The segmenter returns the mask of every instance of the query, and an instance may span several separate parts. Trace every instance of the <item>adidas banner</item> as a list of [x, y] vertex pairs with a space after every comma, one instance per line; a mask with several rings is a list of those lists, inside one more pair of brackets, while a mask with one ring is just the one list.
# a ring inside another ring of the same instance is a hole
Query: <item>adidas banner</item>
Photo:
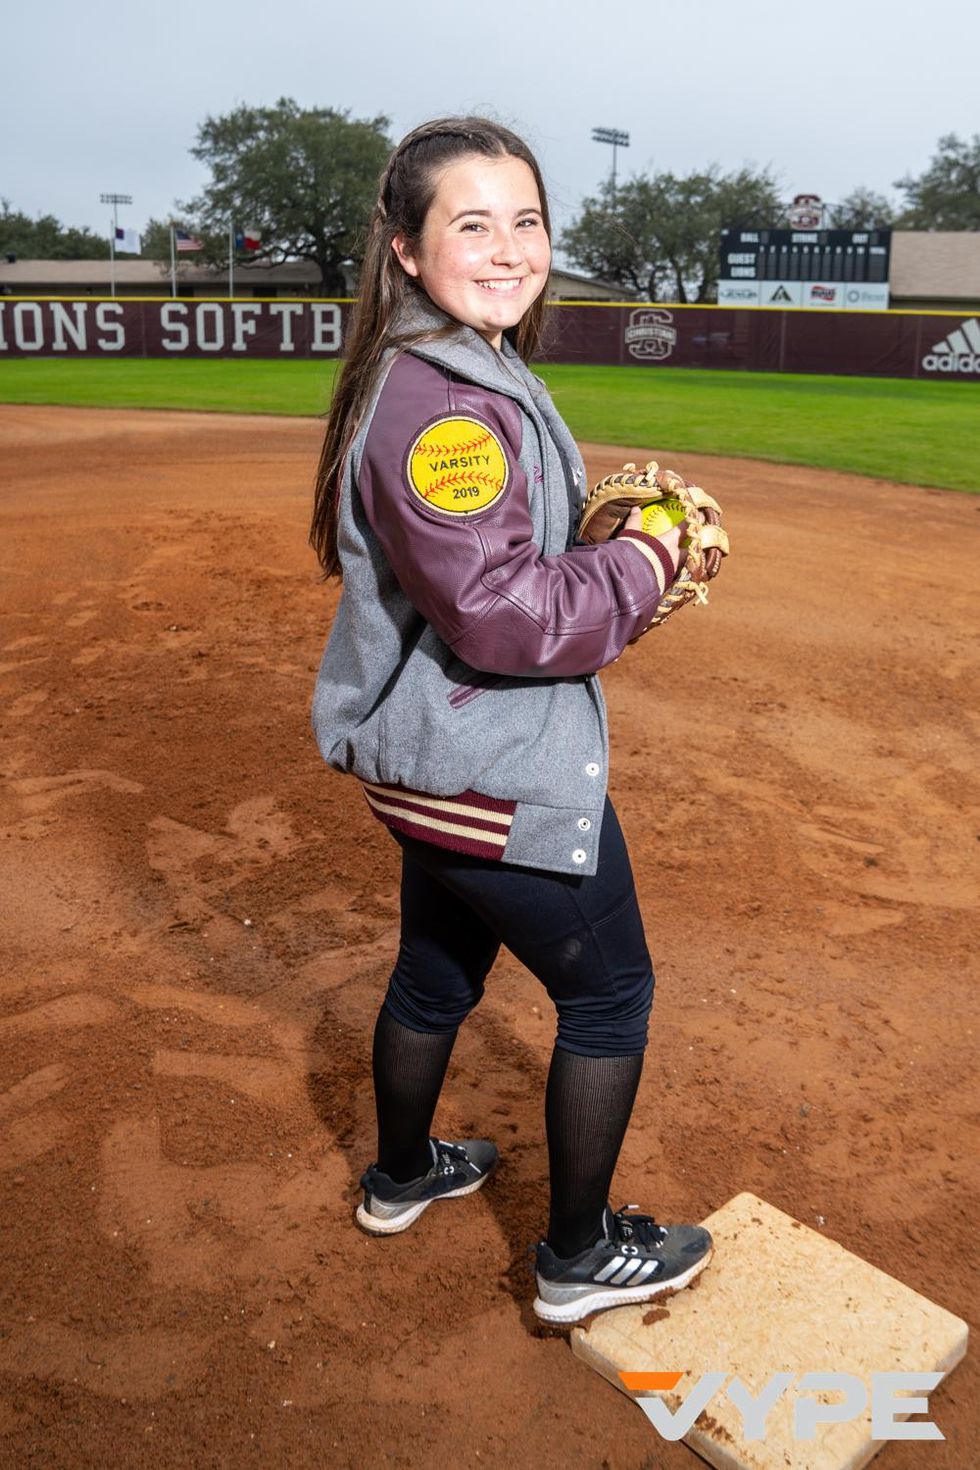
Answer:
[[980, 376], [980, 321], [975, 317], [966, 319], [932, 347], [922, 360], [923, 371], [928, 374], [948, 374]]

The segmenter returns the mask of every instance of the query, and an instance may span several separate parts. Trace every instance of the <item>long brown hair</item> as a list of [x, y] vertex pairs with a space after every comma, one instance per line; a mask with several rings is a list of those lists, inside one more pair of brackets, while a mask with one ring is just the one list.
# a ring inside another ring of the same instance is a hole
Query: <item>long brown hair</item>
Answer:
[[[530, 149], [518, 136], [496, 122], [478, 117], [453, 117], [433, 120], [411, 131], [395, 148], [381, 177], [379, 195], [369, 225], [358, 298], [348, 336], [346, 361], [336, 382], [317, 473], [310, 540], [326, 577], [342, 575], [337, 545], [338, 498], [343, 466], [370, 398], [381, 361], [389, 348], [403, 349], [439, 333], [397, 334], [394, 324], [407, 294], [423, 289], [404, 270], [394, 255], [392, 239], [400, 234], [413, 243], [419, 240], [443, 168], [472, 153], [494, 158], [512, 156], [529, 164], [537, 184], [544, 227], [550, 238], [550, 221], [542, 173]], [[515, 327], [504, 332], [518, 353], [528, 362], [539, 346], [545, 307], [542, 292]], [[456, 331], [455, 322], [441, 331]]]

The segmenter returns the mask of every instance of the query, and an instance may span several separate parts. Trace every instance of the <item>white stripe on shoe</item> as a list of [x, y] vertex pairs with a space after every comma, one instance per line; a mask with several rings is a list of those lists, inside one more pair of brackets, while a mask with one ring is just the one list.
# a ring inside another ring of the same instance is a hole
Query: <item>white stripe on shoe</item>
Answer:
[[661, 1267], [661, 1261], [654, 1259], [650, 1259], [642, 1265], [633, 1281], [632, 1285], [637, 1285], [651, 1275]]
[[593, 1279], [598, 1282], [605, 1281], [624, 1265], [626, 1258], [621, 1255], [617, 1255], [599, 1271], [594, 1275]]
[[686, 1286], [702, 1272], [712, 1259], [713, 1246], [701, 1260], [679, 1275], [662, 1281], [649, 1280], [639, 1285], [589, 1291], [581, 1297], [560, 1305], [547, 1302], [539, 1295], [533, 1302], [533, 1311], [540, 1320], [556, 1326], [572, 1326], [598, 1310], [645, 1302], [660, 1296], [670, 1295]]
[[621, 1271], [609, 1278], [609, 1285], [622, 1285], [626, 1283], [637, 1273], [641, 1271], [642, 1264], [635, 1259], [626, 1263]]

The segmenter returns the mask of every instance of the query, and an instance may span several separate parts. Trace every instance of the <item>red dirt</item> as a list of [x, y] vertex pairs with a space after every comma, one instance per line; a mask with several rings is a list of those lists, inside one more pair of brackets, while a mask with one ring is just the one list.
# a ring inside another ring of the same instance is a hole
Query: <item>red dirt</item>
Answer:
[[[700, 1463], [685, 1446], [660, 1441], [636, 1407], [573, 1357], [563, 1338], [535, 1335], [526, 1249], [547, 1223], [543, 1089], [554, 1024], [543, 990], [509, 958], [495, 969], [484, 1003], [461, 1032], [435, 1125], [442, 1134], [489, 1132], [503, 1149], [498, 1177], [474, 1199], [430, 1210], [409, 1234], [378, 1242], [351, 1224], [359, 1174], [374, 1152], [370, 1034], [396, 944], [396, 848], [355, 787], [323, 765], [307, 723], [313, 681], [336, 595], [319, 584], [305, 541], [316, 421], [3, 407], [3, 722], [0, 897], [6, 933], [0, 1038], [4, 1287], [0, 1325], [0, 1458], [13, 1466], [499, 1466], [677, 1470]], [[976, 943], [975, 828], [967, 803], [977, 702], [969, 639], [975, 633], [976, 499], [835, 474], [686, 456], [677, 465], [721, 495], [735, 550], [705, 610], [687, 609], [604, 675], [613, 732], [612, 792], [629, 839], [659, 978], [650, 1049], [614, 1192], [665, 1219], [699, 1219], [747, 1188], [963, 1317], [975, 1317], [977, 1256], [975, 1004], [967, 969]], [[969, 1358], [929, 1401], [946, 1443], [886, 1445], [882, 1470], [966, 1470], [979, 1453], [975, 1373]], [[595, 477], [639, 452], [590, 448]]]

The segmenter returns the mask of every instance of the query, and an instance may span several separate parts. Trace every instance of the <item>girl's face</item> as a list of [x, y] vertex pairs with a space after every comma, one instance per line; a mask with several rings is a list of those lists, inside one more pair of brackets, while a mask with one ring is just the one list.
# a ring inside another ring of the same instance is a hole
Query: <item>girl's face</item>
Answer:
[[534, 175], [527, 163], [510, 155], [496, 159], [472, 154], [443, 169], [418, 242], [396, 235], [392, 245], [404, 270], [419, 281], [433, 302], [452, 317], [479, 332], [492, 346], [499, 349], [503, 330], [516, 325], [545, 287], [551, 265], [551, 249], [541, 213], [541, 203]]

